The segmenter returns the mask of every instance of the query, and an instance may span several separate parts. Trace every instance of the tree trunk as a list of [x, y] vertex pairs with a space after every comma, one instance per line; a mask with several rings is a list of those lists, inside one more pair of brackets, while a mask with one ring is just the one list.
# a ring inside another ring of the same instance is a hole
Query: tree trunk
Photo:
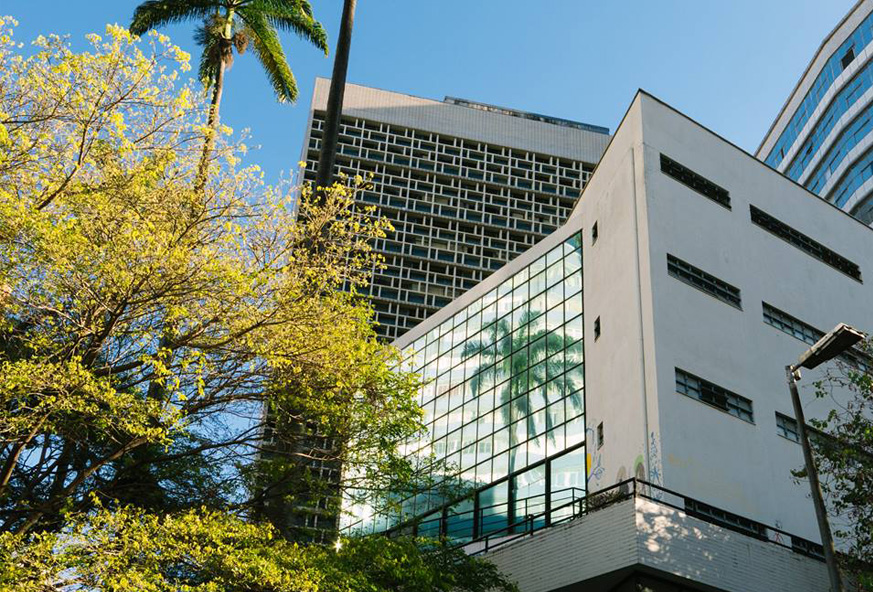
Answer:
[[234, 9], [230, 8], [225, 15], [224, 29], [220, 43], [218, 71], [214, 83], [213, 92], [210, 104], [207, 123], [208, 128], [198, 169], [198, 173], [195, 188], [199, 194], [205, 187], [208, 175], [208, 162], [214, 148], [219, 120], [219, 113], [223, 90], [223, 86], [227, 63], [226, 51], [233, 52], [232, 40]]
[[326, 188], [333, 184], [333, 171], [336, 155], [339, 125], [341, 118], [342, 107], [349, 59], [349, 55], [356, 4], [356, 0], [345, 0], [333, 69], [328, 100], [326, 116], [322, 137], [322, 144], [317, 171], [316, 190], [316, 198], [319, 199], [318, 188]]
[[223, 91], [223, 84], [226, 67], [226, 63], [223, 57], [220, 61], [211, 99], [208, 116], [206, 136], [199, 165], [196, 186], [197, 192], [201, 192], [205, 186], [207, 180], [208, 166], [209, 159], [214, 148], [219, 118], [219, 112]]

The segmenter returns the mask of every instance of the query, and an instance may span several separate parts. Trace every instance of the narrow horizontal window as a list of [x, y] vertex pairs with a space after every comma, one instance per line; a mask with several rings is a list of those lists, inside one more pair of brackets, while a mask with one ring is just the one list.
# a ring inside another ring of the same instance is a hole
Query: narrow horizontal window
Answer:
[[752, 222], [822, 262], [842, 272], [860, 282], [862, 281], [861, 272], [858, 265], [833, 251], [820, 243], [750, 204], [750, 213]]
[[675, 161], [663, 154], [660, 154], [660, 164], [662, 172], [708, 198], [728, 209], [731, 209], [729, 192], [723, 188]]
[[736, 308], [741, 309], [741, 297], [739, 289], [722, 280], [673, 256], [667, 254], [668, 274]]
[[690, 498], [685, 498], [685, 509], [688, 514], [742, 533], [750, 535], [757, 538], [767, 539], [767, 530], [764, 525], [738, 515], [717, 508]]
[[[763, 301], [762, 305], [763, 313], [763, 321], [767, 324], [810, 345], [815, 343], [824, 336], [825, 332], [804, 322], [789, 314]], [[838, 358], [845, 363], [865, 372], [873, 370], [873, 361], [868, 354], [855, 348], [841, 354]]]
[[797, 423], [795, 419], [776, 412], [776, 419], [777, 433], [782, 437], [797, 443], [800, 443], [800, 438]]
[[752, 406], [752, 401], [722, 387], [680, 369], [675, 369], [676, 388], [677, 392], [699, 400], [705, 403], [750, 423], [754, 422]]

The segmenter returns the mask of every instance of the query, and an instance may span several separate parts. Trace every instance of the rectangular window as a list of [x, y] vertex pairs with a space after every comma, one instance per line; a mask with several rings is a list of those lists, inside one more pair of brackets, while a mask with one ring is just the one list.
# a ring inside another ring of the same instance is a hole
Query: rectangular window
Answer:
[[[815, 343], [824, 336], [824, 332], [763, 301], [762, 305], [764, 322], [810, 345]], [[840, 360], [862, 371], [869, 371], [873, 366], [873, 360], [864, 352], [853, 348], [839, 356]]]
[[667, 175], [726, 208], [731, 209], [729, 192], [725, 189], [694, 172], [663, 154], [660, 154], [660, 161], [661, 171]]
[[858, 265], [833, 251], [825, 246], [750, 204], [751, 221], [755, 224], [787, 242], [822, 262], [842, 272], [861, 283], [862, 281], [861, 273]]
[[777, 432], [780, 436], [797, 443], [801, 442], [798, 430], [798, 426], [796, 420], [790, 417], [784, 415], [777, 412], [776, 417]]
[[715, 384], [698, 377], [676, 367], [675, 372], [676, 388], [677, 392], [699, 400], [705, 403], [750, 423], [754, 422], [752, 406], [752, 401]]
[[667, 254], [668, 274], [736, 308], [741, 309], [741, 297], [739, 289], [673, 256]]

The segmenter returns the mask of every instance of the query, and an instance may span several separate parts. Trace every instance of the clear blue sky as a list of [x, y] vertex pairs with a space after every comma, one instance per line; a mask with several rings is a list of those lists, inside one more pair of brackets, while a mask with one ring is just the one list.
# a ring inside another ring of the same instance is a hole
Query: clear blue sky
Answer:
[[[604, 1], [600, 0], [439, 0], [359, 0], [348, 81], [436, 99], [449, 95], [607, 126], [614, 131], [636, 90], [642, 87], [745, 149], [753, 152], [824, 36], [834, 27], [856, 0], [659, 0]], [[314, 77], [330, 75], [331, 61], [293, 36], [285, 36], [284, 45], [301, 92], [297, 105], [277, 104], [254, 56], [239, 57], [228, 75], [222, 110], [223, 123], [251, 130], [250, 146], [261, 146], [251, 157], [263, 166], [270, 180], [297, 167]], [[18, 39], [25, 42], [42, 33], [68, 34], [76, 47], [84, 47], [84, 34], [102, 31], [106, 23], [128, 24], [137, 0], [88, 0], [80, 3], [57, 0], [0, 0], [0, 12], [19, 19]], [[317, 17], [327, 26], [333, 51], [342, 4], [341, 0], [312, 0]], [[191, 24], [166, 29], [172, 40], [196, 56]]]

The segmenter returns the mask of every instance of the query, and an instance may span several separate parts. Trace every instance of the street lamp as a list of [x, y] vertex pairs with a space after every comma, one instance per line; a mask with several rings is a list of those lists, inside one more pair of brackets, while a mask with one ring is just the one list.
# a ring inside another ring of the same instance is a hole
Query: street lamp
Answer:
[[865, 338], [863, 333], [845, 324], [841, 323], [802, 354], [796, 364], [785, 366], [797, 424], [798, 433], [803, 452], [806, 471], [808, 477], [830, 581], [831, 592], [843, 592], [842, 583], [837, 565], [834, 546], [816, 467], [807, 435], [805, 420], [796, 383], [800, 380], [800, 368], [812, 369], [825, 362], [832, 359]]

